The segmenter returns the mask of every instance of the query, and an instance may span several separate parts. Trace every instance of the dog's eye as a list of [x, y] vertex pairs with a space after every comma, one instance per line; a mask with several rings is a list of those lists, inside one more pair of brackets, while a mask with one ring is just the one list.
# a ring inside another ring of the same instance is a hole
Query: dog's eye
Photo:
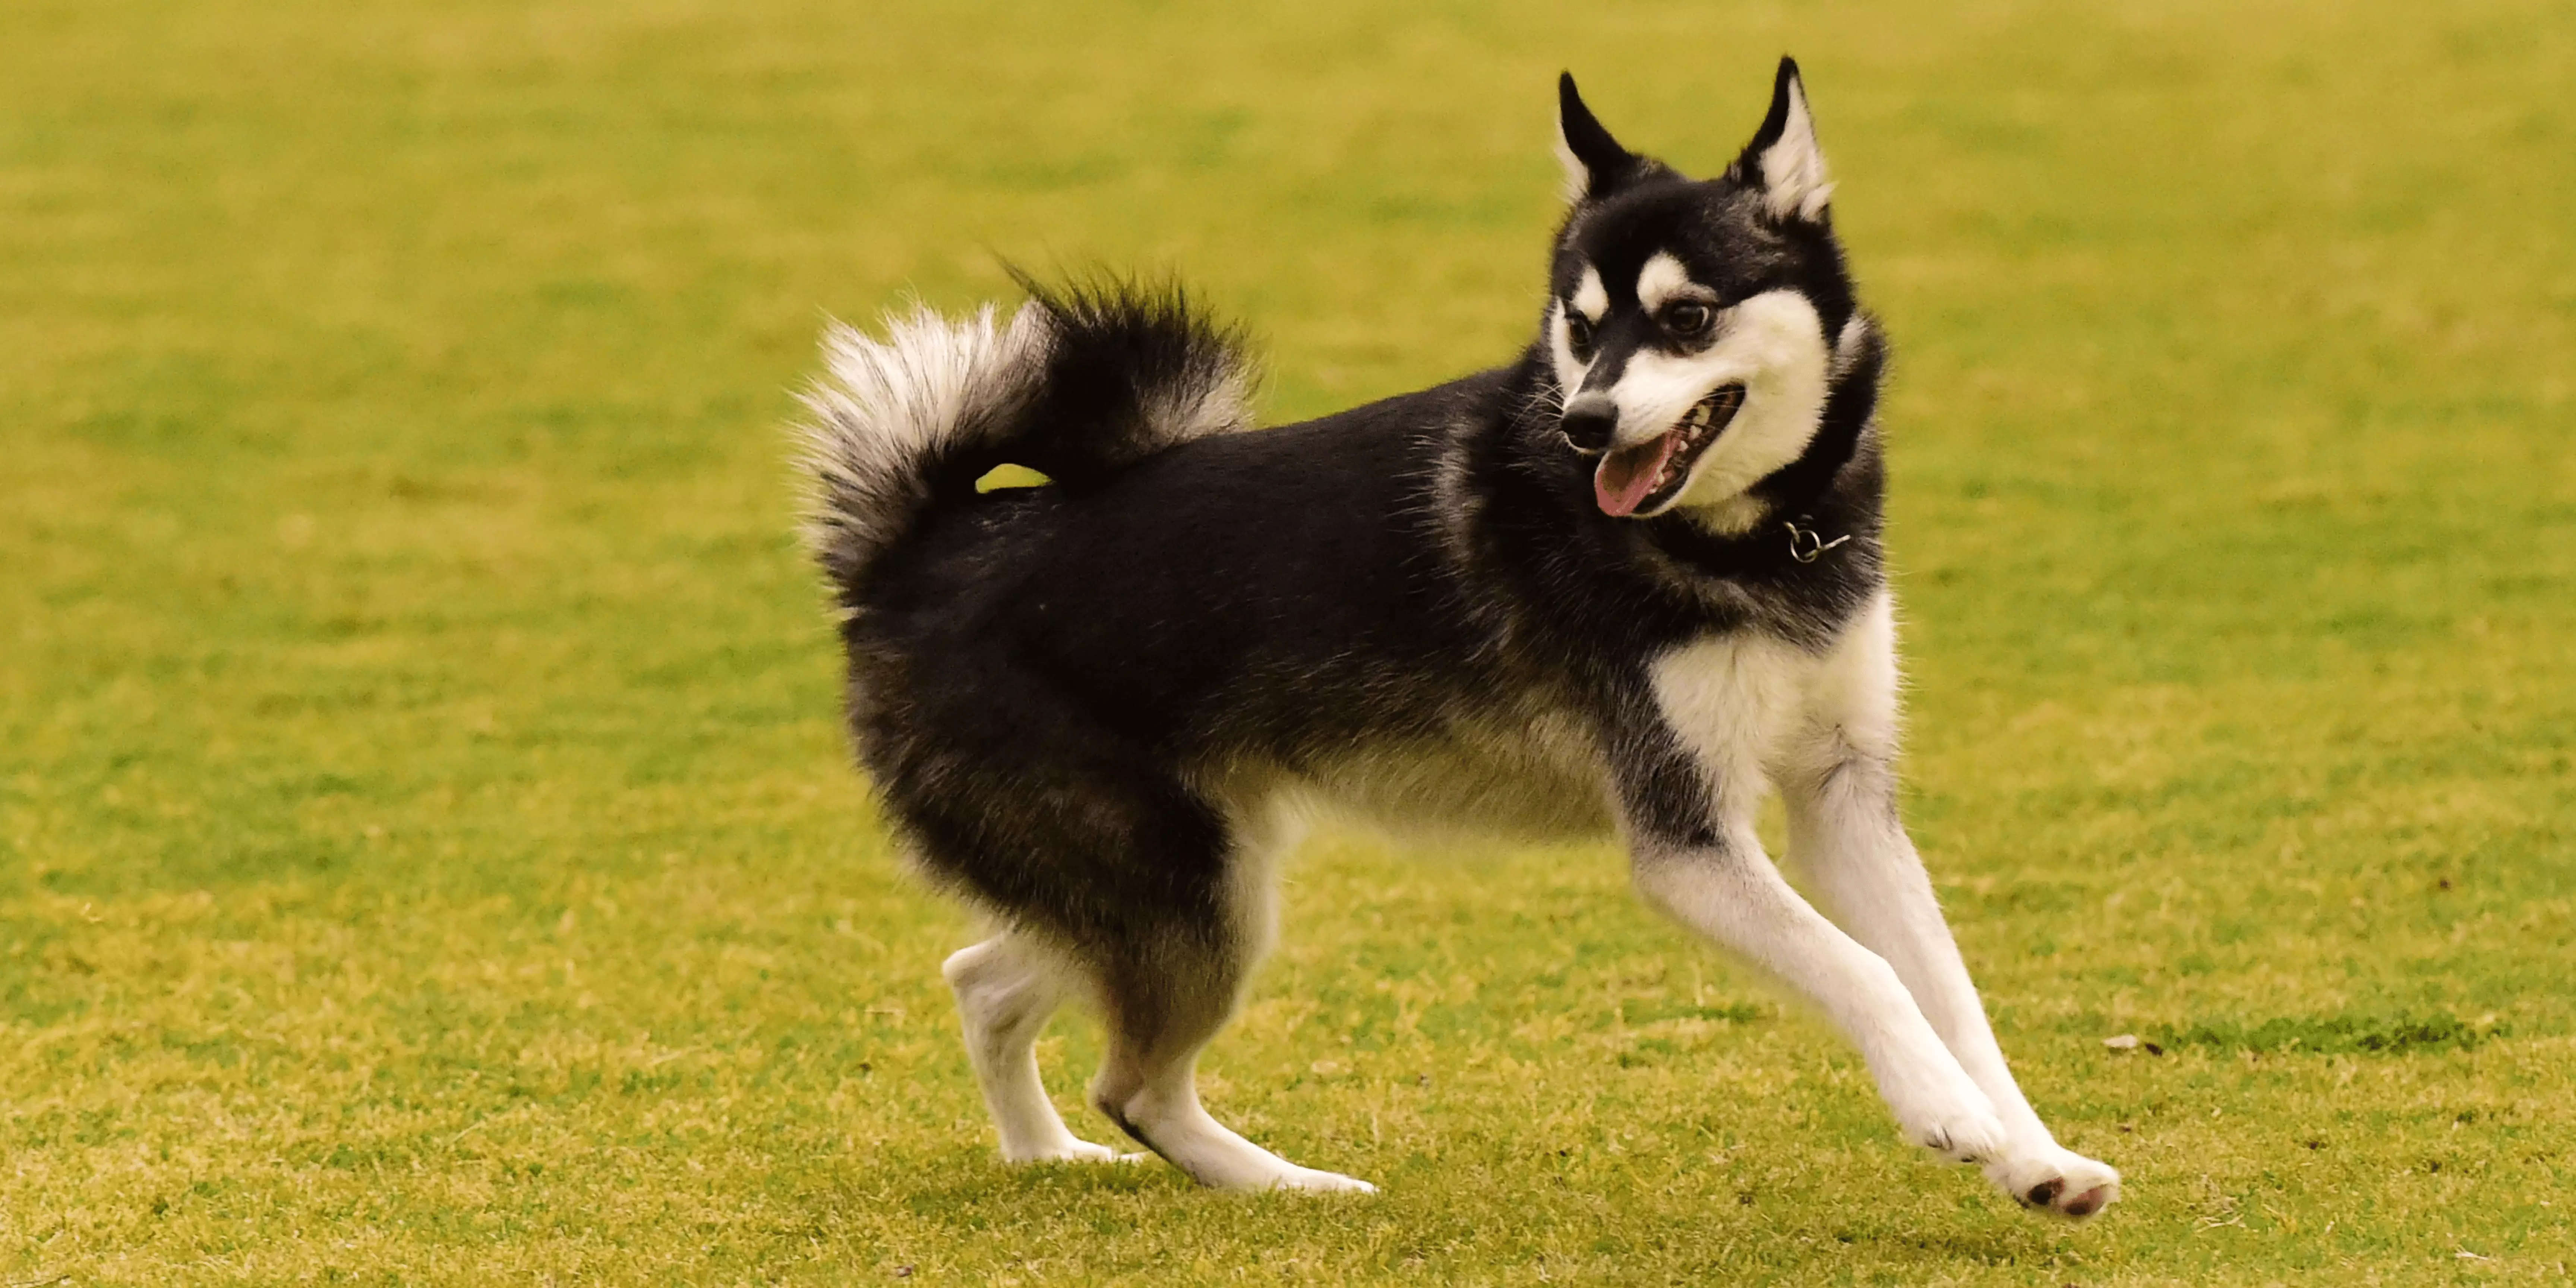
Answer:
[[1714, 320], [1714, 312], [1706, 304], [1685, 300], [1674, 304], [1664, 311], [1664, 324], [1675, 335], [1687, 338], [1693, 338], [1706, 334]]
[[1569, 347], [1577, 358], [1583, 358], [1587, 356], [1594, 339], [1595, 329], [1594, 324], [1582, 314], [1568, 309], [1565, 314]]

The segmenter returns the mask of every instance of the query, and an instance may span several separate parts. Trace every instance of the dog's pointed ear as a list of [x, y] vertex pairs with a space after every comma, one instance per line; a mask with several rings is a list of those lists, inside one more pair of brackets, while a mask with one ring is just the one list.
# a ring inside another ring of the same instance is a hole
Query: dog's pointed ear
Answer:
[[1570, 72], [1561, 73], [1559, 84], [1559, 132], [1556, 151], [1565, 170], [1565, 194], [1569, 203], [1606, 196], [1634, 176], [1640, 167], [1640, 159], [1617, 142], [1583, 103]]
[[1771, 104], [1762, 125], [1729, 172], [1738, 181], [1762, 190], [1769, 213], [1778, 220], [1822, 221], [1834, 186], [1818, 142], [1802, 79], [1794, 59], [1783, 57], [1778, 67]]

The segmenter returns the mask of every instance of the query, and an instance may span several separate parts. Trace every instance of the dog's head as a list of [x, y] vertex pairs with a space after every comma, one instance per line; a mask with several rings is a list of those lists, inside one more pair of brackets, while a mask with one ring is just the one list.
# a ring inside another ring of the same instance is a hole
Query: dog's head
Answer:
[[1541, 343], [1562, 393], [1562, 432], [1571, 449], [1592, 461], [1595, 501], [1610, 516], [1646, 517], [1683, 507], [1719, 531], [1742, 531], [1762, 520], [1766, 506], [1749, 489], [1802, 457], [1818, 433], [1831, 385], [1874, 338], [1856, 305], [1827, 209], [1832, 187], [1797, 67], [1783, 58], [1768, 114], [1737, 160], [1719, 177], [1698, 182], [1621, 146], [1584, 105], [1569, 74], [1560, 80], [1560, 149], [1572, 204], [1556, 242], [1551, 296]]

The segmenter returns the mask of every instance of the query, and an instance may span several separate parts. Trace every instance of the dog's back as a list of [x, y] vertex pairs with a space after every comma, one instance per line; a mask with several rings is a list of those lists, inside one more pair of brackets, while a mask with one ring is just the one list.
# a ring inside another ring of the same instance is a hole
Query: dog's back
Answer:
[[[1286, 755], [1384, 720], [1403, 695], [1374, 692], [1395, 675], [1416, 691], [1474, 642], [1438, 548], [1429, 470], [1446, 421], [1491, 378], [1394, 399], [1304, 424], [1190, 441], [1093, 484], [1003, 490], [927, 515], [912, 543], [891, 555], [859, 601], [854, 638], [919, 659], [948, 658], [976, 671], [1010, 667], [1098, 718], [1182, 757]], [[1268, 710], [1280, 686], [1260, 681], [1294, 677], [1295, 710]]]

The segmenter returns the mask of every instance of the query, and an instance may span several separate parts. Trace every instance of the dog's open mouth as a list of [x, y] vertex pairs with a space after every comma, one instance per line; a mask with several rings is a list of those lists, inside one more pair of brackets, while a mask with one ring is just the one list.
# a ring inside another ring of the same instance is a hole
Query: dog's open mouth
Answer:
[[1670, 430], [1643, 443], [1606, 453], [1595, 470], [1596, 503], [1605, 514], [1621, 518], [1665, 504], [1683, 487], [1698, 456], [1717, 439], [1740, 408], [1746, 391], [1742, 384], [1725, 384], [1692, 407]]

